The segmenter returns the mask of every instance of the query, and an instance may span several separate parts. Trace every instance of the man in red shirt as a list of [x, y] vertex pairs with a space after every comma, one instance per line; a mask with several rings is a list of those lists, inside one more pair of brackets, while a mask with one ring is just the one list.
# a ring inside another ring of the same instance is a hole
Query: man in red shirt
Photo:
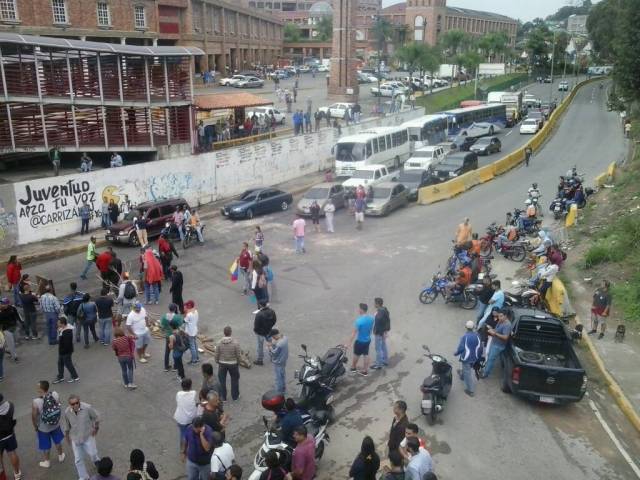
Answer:
[[293, 452], [292, 461], [292, 473], [297, 475], [302, 480], [312, 480], [316, 473], [315, 454], [315, 441], [313, 436], [307, 433], [306, 426], [302, 425], [294, 428], [293, 436], [296, 446]]
[[103, 286], [108, 288], [112, 287], [108, 284], [112, 280], [111, 273], [111, 263], [113, 258], [111, 251], [111, 246], [108, 249], [101, 253], [96, 257], [96, 265], [98, 269], [103, 280]]
[[252, 256], [247, 242], [243, 242], [242, 249], [237, 260], [240, 272], [243, 278], [243, 295], [246, 295], [251, 288], [251, 274], [250, 270], [251, 266]]

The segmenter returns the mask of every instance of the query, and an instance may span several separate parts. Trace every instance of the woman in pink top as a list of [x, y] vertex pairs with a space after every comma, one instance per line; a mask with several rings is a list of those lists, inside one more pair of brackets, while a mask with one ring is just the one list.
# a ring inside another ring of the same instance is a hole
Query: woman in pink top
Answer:
[[296, 216], [298, 217], [294, 220], [292, 225], [294, 234], [295, 242], [296, 253], [305, 253], [304, 243], [305, 227], [306, 223], [304, 219], [299, 215]]

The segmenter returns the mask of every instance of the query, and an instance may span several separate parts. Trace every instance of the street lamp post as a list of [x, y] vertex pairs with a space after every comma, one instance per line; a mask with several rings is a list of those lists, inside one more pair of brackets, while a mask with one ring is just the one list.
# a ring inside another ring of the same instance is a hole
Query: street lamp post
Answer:
[[374, 19], [374, 27], [376, 30], [377, 52], [377, 86], [378, 90], [377, 101], [377, 114], [380, 115], [381, 113], [381, 94], [380, 90], [381, 84], [381, 58], [382, 42], [380, 28], [380, 19], [379, 15], [375, 15], [371, 17]]
[[555, 58], [556, 36], [557, 31], [558, 30], [554, 29], [553, 36], [552, 56], [551, 73], [551, 79], [549, 95], [549, 103], [550, 105], [552, 101], [553, 89], [553, 79]]

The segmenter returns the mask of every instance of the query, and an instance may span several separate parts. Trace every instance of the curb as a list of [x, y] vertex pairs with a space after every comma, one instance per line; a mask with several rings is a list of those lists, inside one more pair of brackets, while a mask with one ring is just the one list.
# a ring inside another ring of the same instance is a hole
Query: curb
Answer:
[[[84, 244], [63, 249], [52, 250], [36, 254], [21, 256], [21, 263], [23, 266], [62, 258], [86, 251], [87, 245]], [[317, 179], [312, 182], [308, 183], [303, 186], [295, 188], [289, 192], [294, 196], [300, 194], [319, 182]], [[222, 216], [217, 206], [213, 211], [202, 215], [202, 220], [215, 218]], [[96, 247], [103, 247], [112, 244], [104, 239], [97, 238], [96, 243]], [[96, 235], [92, 231], [91, 234]]]
[[[589, 336], [585, 335], [583, 337], [592, 356], [600, 372], [604, 378], [608, 391], [614, 398], [618, 406], [638, 432], [640, 432], [640, 415], [637, 413], [620, 386], [607, 370], [600, 355]], [[575, 317], [576, 324], [583, 325], [578, 316]]]

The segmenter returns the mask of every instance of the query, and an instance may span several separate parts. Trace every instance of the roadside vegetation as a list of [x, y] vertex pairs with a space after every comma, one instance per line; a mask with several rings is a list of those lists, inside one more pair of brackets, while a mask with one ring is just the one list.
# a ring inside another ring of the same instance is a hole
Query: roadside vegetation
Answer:
[[[613, 284], [612, 292], [616, 309], [626, 321], [640, 323], [640, 188], [640, 148], [624, 167], [618, 169], [612, 188], [606, 188], [591, 201], [585, 212], [585, 218], [577, 229], [578, 238], [588, 242], [584, 247], [582, 267], [586, 277], [601, 278], [608, 278]], [[635, 133], [640, 127], [640, 122], [635, 122]], [[634, 138], [640, 140], [640, 135]]]
[[[474, 99], [475, 86], [473, 80], [465, 85], [461, 85], [437, 92], [433, 94], [422, 96], [416, 99], [417, 104], [425, 107], [427, 113], [432, 113], [440, 111], [459, 107], [461, 101]], [[498, 91], [509, 90], [512, 86], [517, 90], [521, 84], [527, 83], [527, 74], [521, 73], [516, 73], [497, 77], [480, 80], [478, 86], [479, 91], [486, 93], [493, 91]]]

